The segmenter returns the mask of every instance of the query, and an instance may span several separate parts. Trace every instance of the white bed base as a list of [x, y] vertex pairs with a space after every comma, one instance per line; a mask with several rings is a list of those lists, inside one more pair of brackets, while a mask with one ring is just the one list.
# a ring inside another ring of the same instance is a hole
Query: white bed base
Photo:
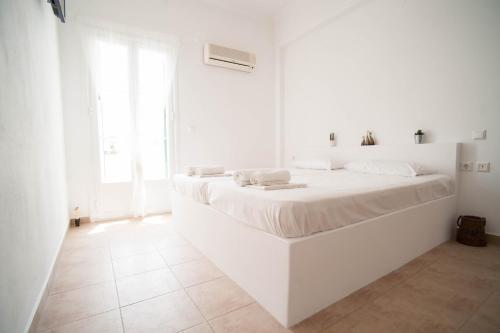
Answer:
[[250, 227], [210, 207], [174, 193], [173, 217], [177, 228], [186, 238], [278, 320], [284, 327], [290, 327], [344, 297], [394, 270], [438, 245], [450, 239], [455, 215], [455, 196], [445, 198], [342, 228], [296, 239], [284, 239]]
[[[394, 270], [451, 238], [456, 211], [456, 195], [426, 203], [345, 227], [300, 238], [285, 239], [253, 228], [211, 207], [173, 193], [173, 215], [176, 228], [183, 235], [280, 322], [284, 327], [290, 327], [335, 302]], [[452, 146], [442, 146], [444, 158], [455, 158], [447, 163], [456, 166], [458, 145], [454, 143], [455, 155], [451, 154]], [[455, 168], [449, 167], [454, 173]]]

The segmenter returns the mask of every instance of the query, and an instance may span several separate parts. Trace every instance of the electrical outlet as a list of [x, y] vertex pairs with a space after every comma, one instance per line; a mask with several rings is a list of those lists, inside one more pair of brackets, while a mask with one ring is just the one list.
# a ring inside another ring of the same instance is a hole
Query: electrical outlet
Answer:
[[473, 162], [471, 161], [462, 161], [464, 162], [460, 162], [460, 170], [463, 171], [469, 172], [473, 171]]
[[476, 167], [477, 172], [490, 172], [490, 162], [477, 162]]

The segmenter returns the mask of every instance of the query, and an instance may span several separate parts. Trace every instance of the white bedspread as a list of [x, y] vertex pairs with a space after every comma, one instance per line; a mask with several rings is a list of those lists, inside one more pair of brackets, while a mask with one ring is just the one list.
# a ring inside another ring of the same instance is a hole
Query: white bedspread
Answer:
[[[189, 176], [185, 174], [176, 174], [173, 178], [173, 187], [175, 191], [196, 201], [201, 203], [208, 204], [208, 184], [211, 182], [226, 182], [235, 183], [231, 176], [206, 176], [202, 177], [196, 176]], [[320, 174], [326, 171], [292, 169], [290, 171], [292, 175], [297, 175]]]
[[233, 182], [231, 177], [223, 177], [219, 176], [211, 177], [200, 177], [188, 176], [184, 174], [178, 174], [173, 176], [173, 184], [174, 190], [180, 194], [188, 197], [196, 201], [204, 204], [208, 204], [208, 184], [211, 182]]
[[214, 208], [250, 226], [281, 237], [300, 237], [319, 232], [338, 228], [451, 195], [455, 192], [452, 180], [446, 175], [430, 175], [414, 177], [388, 176], [364, 174], [340, 170], [303, 173], [293, 173], [291, 182], [307, 184], [307, 188], [265, 191], [237, 186], [234, 182], [208, 182], [208, 203]]

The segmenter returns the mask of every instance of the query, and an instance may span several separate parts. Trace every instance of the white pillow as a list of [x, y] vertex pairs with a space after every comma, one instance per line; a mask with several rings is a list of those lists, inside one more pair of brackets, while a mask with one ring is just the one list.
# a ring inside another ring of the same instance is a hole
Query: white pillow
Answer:
[[302, 169], [325, 170], [331, 170], [343, 168], [342, 164], [330, 159], [326, 158], [317, 158], [313, 159], [302, 159], [293, 161], [293, 165], [295, 168]]
[[395, 175], [409, 177], [414, 177], [420, 175], [429, 174], [430, 172], [417, 163], [400, 161], [382, 160], [368, 160], [366, 161], [360, 161], [350, 162], [345, 165], [344, 168], [350, 171], [373, 174], [388, 175]]

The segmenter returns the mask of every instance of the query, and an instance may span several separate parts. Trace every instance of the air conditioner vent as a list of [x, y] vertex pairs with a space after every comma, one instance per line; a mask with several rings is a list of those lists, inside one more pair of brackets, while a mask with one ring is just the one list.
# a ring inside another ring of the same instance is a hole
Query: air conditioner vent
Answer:
[[255, 54], [239, 50], [229, 48], [213, 44], [205, 44], [204, 51], [204, 64], [211, 65], [248, 72], [252, 72], [255, 67], [256, 63], [256, 58]]

